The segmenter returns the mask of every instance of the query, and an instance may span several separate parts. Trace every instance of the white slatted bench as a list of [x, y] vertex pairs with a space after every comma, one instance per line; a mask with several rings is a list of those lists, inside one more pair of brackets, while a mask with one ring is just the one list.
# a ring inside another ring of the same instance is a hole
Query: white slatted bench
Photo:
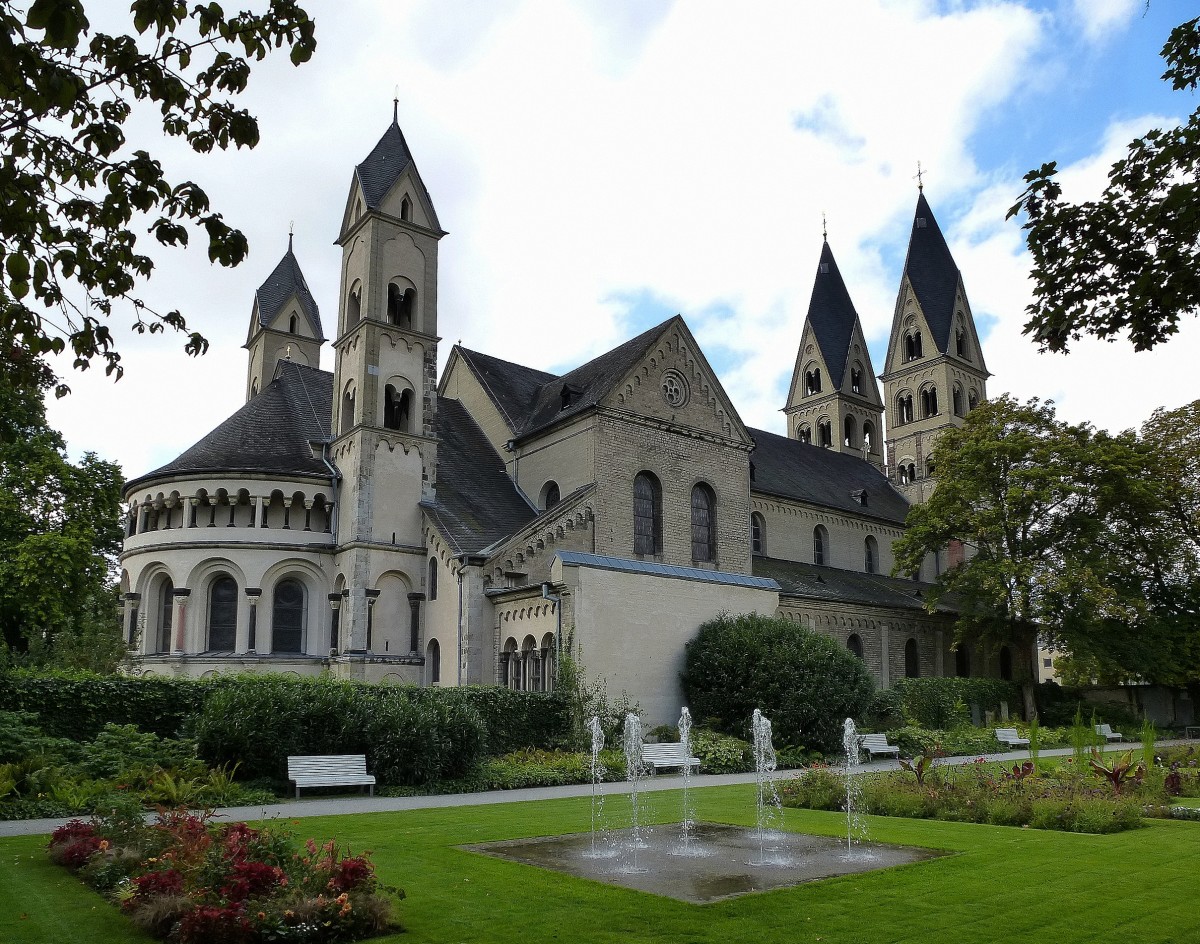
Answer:
[[694, 768], [699, 772], [700, 760], [695, 757], [688, 757], [683, 748], [682, 743], [668, 743], [646, 744], [642, 746], [642, 759], [644, 764], [649, 765], [652, 776], [656, 773], [658, 768]]
[[297, 799], [302, 787], [352, 786], [368, 786], [372, 797], [376, 778], [366, 772], [366, 755], [312, 755], [288, 757], [288, 779], [295, 783]]
[[1011, 748], [1016, 747], [1028, 746], [1030, 743], [1029, 739], [1019, 737], [1015, 728], [996, 728], [994, 732], [996, 739], [1001, 743]]
[[873, 760], [876, 754], [899, 756], [899, 748], [887, 743], [885, 734], [877, 733], [860, 735], [860, 748], [868, 753]]
[[1109, 724], [1098, 724], [1094, 726], [1097, 735], [1105, 737], [1107, 741], [1124, 741], [1124, 735], [1118, 732], [1114, 732]]

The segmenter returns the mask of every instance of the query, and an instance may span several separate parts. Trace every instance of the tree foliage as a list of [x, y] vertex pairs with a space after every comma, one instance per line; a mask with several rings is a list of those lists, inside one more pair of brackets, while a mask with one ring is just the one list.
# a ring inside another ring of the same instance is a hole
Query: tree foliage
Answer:
[[735, 616], [722, 615], [702, 625], [696, 637], [687, 644], [682, 684], [693, 716], [730, 734], [745, 738], [754, 708], [759, 708], [771, 719], [777, 745], [802, 745], [828, 752], [841, 751], [842, 727], [845, 717], [862, 717], [874, 694], [874, 682], [861, 660], [835, 641], [784, 619], [750, 614]]
[[117, 635], [115, 569], [123, 534], [119, 525], [121, 468], [87, 452], [77, 465], [68, 461], [63, 437], [47, 425], [42, 392], [50, 376], [43, 363], [26, 348], [0, 333], [0, 347], [13, 370], [0, 371], [0, 630], [7, 650], [46, 658], [57, 643], [74, 650], [73, 665], [97, 665], [91, 656], [107, 652], [100, 662], [109, 661]]
[[[1055, 162], [1046, 163], [1024, 176], [1027, 186], [1008, 216], [1024, 213], [1027, 244], [1033, 257], [1034, 296], [1025, 330], [1047, 351], [1065, 351], [1085, 333], [1110, 340], [1125, 332], [1136, 350], [1148, 350], [1177, 333], [1181, 319], [1200, 311], [1200, 109], [1196, 109], [1182, 126], [1150, 131], [1130, 144], [1127, 155], [1113, 166], [1100, 199], [1076, 204], [1063, 201]], [[1176, 26], [1161, 53], [1168, 66], [1163, 76], [1177, 91], [1194, 91], [1200, 83], [1200, 18]]]
[[313, 23], [294, 0], [269, 0], [264, 11], [228, 14], [215, 2], [189, 6], [186, 0], [131, 0], [129, 34], [93, 31], [81, 0], [0, 0], [0, 278], [16, 304], [6, 310], [5, 331], [35, 356], [70, 349], [80, 370], [99, 357], [108, 373], [119, 377], [122, 369], [114, 335], [106, 320], [117, 304], [131, 313], [134, 332], [157, 332], [169, 327], [187, 334], [186, 351], [201, 354], [208, 345], [177, 310], [159, 314], [133, 295], [140, 280], [150, 277], [155, 263], [138, 245], [141, 226], [163, 246], [187, 246], [193, 228], [204, 232], [210, 261], [236, 266], [247, 254], [246, 238], [211, 207], [207, 193], [193, 181], [172, 182], [154, 156], [126, 139], [126, 125], [138, 102], [156, 109], [165, 135], [181, 138], [196, 152], [256, 145], [260, 135], [255, 117], [231, 102], [248, 84], [252, 61], [262, 60], [272, 49], [287, 45], [294, 63], [306, 62], [315, 48]]
[[1172, 412], [1157, 411], [1138, 436], [1131, 431], [1116, 435], [1058, 421], [1051, 404], [1018, 402], [1006, 396], [987, 402], [968, 415], [965, 426], [944, 432], [933, 449], [939, 484], [927, 503], [911, 508], [905, 537], [895, 545], [898, 573], [907, 572], [925, 555], [960, 540], [968, 550], [964, 563], [942, 572], [926, 603], [931, 609], [950, 599], [960, 608], [959, 638], [977, 638], [990, 645], [1030, 642], [1035, 627], [1046, 642], [1067, 652], [1077, 675], [1104, 680], [1144, 679], [1182, 685], [1200, 679], [1200, 637], [1195, 616], [1200, 598], [1200, 526], [1200, 402]]

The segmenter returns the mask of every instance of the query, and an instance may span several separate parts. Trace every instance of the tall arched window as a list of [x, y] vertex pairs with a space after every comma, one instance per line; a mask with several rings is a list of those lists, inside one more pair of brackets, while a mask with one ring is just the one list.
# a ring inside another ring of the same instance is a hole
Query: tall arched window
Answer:
[[412, 201], [406, 194], [401, 201], [400, 215], [402, 220], [407, 221], [412, 221]]
[[879, 555], [878, 554], [878, 545], [874, 536], [868, 535], [865, 540], [864, 545], [864, 568], [866, 573], [873, 574], [878, 572]]
[[416, 292], [412, 287], [403, 288], [395, 283], [389, 283], [387, 291], [387, 317], [390, 324], [410, 330], [413, 326], [413, 316], [415, 309]]
[[358, 323], [361, 319], [361, 287], [356, 284], [352, 289], [347, 298], [347, 324], [352, 326]]
[[551, 480], [543, 485], [541, 497], [541, 507], [545, 510], [549, 510], [558, 504], [561, 500], [560, 490], [558, 485], [555, 481]]
[[864, 422], [863, 429], [863, 448], [869, 453], [875, 451], [874, 446], [875, 437], [873, 424], [869, 422]]
[[905, 336], [905, 359], [909, 361], [917, 359], [922, 356], [922, 336], [920, 331], [912, 331]]
[[938, 404], [938, 397], [936, 387], [931, 386], [922, 389], [920, 393], [922, 406], [922, 417], [929, 417], [937, 415], [939, 411]]
[[158, 624], [156, 628], [156, 642], [155, 651], [161, 653], [171, 652], [174, 597], [174, 587], [170, 579], [165, 579], [161, 584], [158, 613]]
[[412, 391], [406, 388], [397, 392], [395, 385], [389, 384], [385, 386], [384, 407], [384, 427], [393, 430], [411, 432], [411, 418], [413, 395]]
[[832, 426], [831, 421], [827, 420], [818, 421], [819, 445], [827, 448], [832, 446]]
[[656, 477], [648, 472], [641, 472], [634, 479], [634, 553], [641, 555], [656, 555], [662, 552], [662, 509], [661, 488]]
[[298, 318], [296, 314], [292, 314], [290, 317], [289, 326], [289, 331], [292, 335], [298, 333]]
[[289, 578], [280, 581], [275, 587], [272, 611], [272, 652], [295, 653], [302, 652], [303, 636], [307, 613], [305, 588], [301, 582], [295, 579]]
[[905, 665], [905, 676], [909, 678], [915, 678], [920, 677], [920, 663], [918, 645], [915, 638], [911, 638], [906, 642], [904, 651]]
[[856, 394], [862, 394], [862, 383], [863, 369], [857, 363], [851, 370], [851, 391]]
[[698, 562], [710, 562], [716, 559], [716, 535], [715, 496], [710, 486], [704, 483], [699, 483], [693, 487], [691, 497], [691, 514], [692, 560]]
[[822, 386], [821, 372], [819, 368], [813, 368], [805, 372], [805, 391], [806, 395], [810, 395], [821, 392]]
[[911, 393], [901, 393], [897, 399], [897, 420], [898, 424], [913, 422], [913, 399]]
[[822, 565], [827, 564], [830, 559], [830, 553], [828, 533], [826, 529], [823, 525], [818, 525], [813, 531], [814, 553], [813, 560], [815, 564]]
[[962, 386], [956, 382], [954, 385], [952, 395], [952, 407], [954, 415], [959, 416], [963, 416], [964, 400]]
[[208, 618], [208, 650], [222, 652], [232, 652], [235, 648], [237, 616], [238, 592], [237, 584], [234, 578], [224, 574], [212, 583], [209, 595]]
[[847, 641], [847, 649], [861, 661], [864, 657], [864, 648], [862, 640], [860, 636], [856, 634], [851, 634]]
[[349, 432], [355, 422], [355, 400], [356, 392], [352, 384], [347, 386], [343, 394], [341, 411], [340, 426], [340, 433], [343, 435]]
[[999, 658], [1001, 679], [1007, 681], [1012, 681], [1013, 677], [1013, 662], [1012, 649], [1007, 645], [1000, 647]]
[[856, 436], [856, 424], [853, 416], [847, 416], [844, 421], [843, 437], [845, 446], [853, 448], [856, 444], [855, 440]]
[[956, 675], [963, 678], [970, 677], [971, 671], [971, 658], [970, 647], [965, 643], [960, 643], [955, 650], [955, 665]]
[[971, 389], [968, 398], [968, 411], [973, 411], [978, 405], [978, 393], [973, 389]]
[[431, 639], [427, 645], [426, 658], [426, 674], [427, 684], [432, 685], [437, 685], [440, 681], [440, 645], [437, 639]]
[[752, 553], [757, 554], [765, 554], [765, 519], [760, 513], [754, 512], [751, 516], [751, 531]]
[[812, 429], [807, 425], [801, 425], [797, 431], [797, 438], [799, 442], [811, 444], [812, 440]]
[[430, 602], [435, 601], [438, 595], [438, 568], [436, 558], [430, 557], [428, 564], [427, 597]]
[[541, 655], [540, 664], [542, 672], [542, 678], [541, 691], [553, 691], [555, 687], [556, 665], [555, 639], [552, 634], [548, 633], [543, 636], [541, 643]]

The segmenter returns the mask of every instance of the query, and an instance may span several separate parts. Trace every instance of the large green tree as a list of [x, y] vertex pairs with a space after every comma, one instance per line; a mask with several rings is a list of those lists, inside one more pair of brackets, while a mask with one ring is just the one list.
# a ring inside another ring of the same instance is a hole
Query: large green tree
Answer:
[[[1151, 130], [1130, 144], [1127, 155], [1112, 166], [1104, 193], [1096, 200], [1073, 204], [1063, 200], [1055, 162], [1047, 163], [1025, 175], [1027, 187], [1009, 213], [1009, 217], [1024, 213], [1027, 244], [1033, 258], [1033, 295], [1025, 328], [1045, 350], [1065, 351], [1084, 334], [1110, 339], [1126, 333], [1136, 350], [1147, 350], [1175, 335], [1182, 319], [1200, 310], [1200, 115], [1199, 108], [1179, 127]], [[1200, 82], [1200, 18], [1176, 26], [1161, 53], [1168, 66], [1163, 76], [1178, 91], [1194, 92]]]
[[42, 393], [53, 377], [48, 369], [27, 347], [0, 333], [0, 348], [7, 368], [0, 375], [0, 629], [7, 654], [32, 655], [39, 660], [52, 660], [56, 652], [74, 651], [69, 661], [89, 663], [88, 649], [100, 650], [101, 662], [110, 657], [119, 634], [115, 574], [122, 536], [119, 523], [121, 468], [88, 452], [77, 464], [69, 461], [62, 437], [47, 424]]
[[139, 243], [139, 229], [164, 245], [186, 245], [195, 229], [204, 234], [210, 261], [236, 266], [247, 254], [246, 238], [213, 209], [204, 190], [193, 181], [172, 181], [147, 148], [126, 138], [126, 124], [138, 103], [158, 113], [164, 135], [182, 138], [196, 152], [255, 145], [260, 137], [256, 118], [232, 102], [247, 86], [253, 61], [262, 60], [272, 49], [287, 45], [294, 64], [308, 60], [315, 47], [313, 23], [295, 0], [259, 0], [257, 12], [226, 13], [218, 3], [187, 4], [186, 0], [132, 0], [128, 7], [128, 32], [94, 31], [80, 0], [0, 0], [0, 277], [15, 304], [6, 308], [5, 333], [34, 356], [71, 349], [77, 369], [102, 359], [107, 373], [121, 375], [120, 354], [108, 318], [118, 307], [129, 316], [134, 332], [161, 331], [166, 326], [185, 333], [188, 353], [203, 353], [208, 343], [177, 310], [160, 314], [135, 296], [139, 280], [150, 277], [155, 264]]

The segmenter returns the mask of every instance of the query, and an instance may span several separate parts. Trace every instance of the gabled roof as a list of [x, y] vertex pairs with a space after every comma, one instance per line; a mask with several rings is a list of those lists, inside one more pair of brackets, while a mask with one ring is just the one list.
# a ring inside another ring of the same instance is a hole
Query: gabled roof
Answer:
[[308, 320], [316, 338], [320, 341], [325, 340], [319, 314], [319, 308], [308, 287], [295, 255], [294, 256], [290, 237], [288, 250], [272, 272], [257, 290], [255, 296], [259, 325], [265, 328], [271, 324], [293, 295], [297, 297], [301, 309]]
[[831, 389], [838, 390], [842, 384], [853, 331], [858, 316], [827, 240], [823, 245], [809, 305], [807, 318], [830, 375]]
[[[870, 574], [817, 565], [755, 556], [751, 567], [755, 576], [772, 579], [781, 586], [780, 596], [814, 599], [837, 603], [877, 606], [925, 612], [925, 601], [932, 588], [931, 584], [876, 574]], [[951, 614], [958, 612], [952, 600], [942, 599], [935, 612]]]
[[422, 507], [457, 553], [477, 553], [508, 536], [536, 517], [538, 513], [520, 494], [506, 472], [503, 462], [474, 420], [459, 401], [438, 397], [436, 427], [439, 439], [438, 470], [434, 501], [422, 502]]
[[[910, 504], [874, 465], [856, 456], [801, 442], [762, 430], [750, 429], [756, 447], [750, 455], [753, 472], [750, 491], [788, 498], [866, 517], [876, 518], [895, 524], [903, 524]], [[867, 502], [865, 506], [851, 493], [866, 492]]]
[[636, 367], [677, 315], [561, 376], [533, 369], [461, 348], [457, 349], [477, 377], [518, 438], [530, 435], [553, 423], [575, 416], [599, 404], [620, 380]]
[[405, 170], [412, 164], [414, 178], [421, 186], [423, 196], [430, 211], [433, 228], [441, 230], [429, 194], [416, 170], [412, 155], [395, 118], [365, 160], [356, 166], [355, 173], [360, 186], [368, 209], [378, 209], [388, 193]]
[[329, 469], [320, 457], [314, 456], [310, 442], [328, 440], [332, 403], [333, 374], [290, 361], [279, 361], [275, 378], [254, 398], [173, 461], [128, 483], [127, 489], [158, 478], [197, 473], [252, 473], [329, 476]]
[[950, 342], [955, 307], [956, 293], [960, 279], [960, 272], [922, 191], [917, 202], [904, 271], [910, 282], [923, 311], [938, 351], [946, 354]]

